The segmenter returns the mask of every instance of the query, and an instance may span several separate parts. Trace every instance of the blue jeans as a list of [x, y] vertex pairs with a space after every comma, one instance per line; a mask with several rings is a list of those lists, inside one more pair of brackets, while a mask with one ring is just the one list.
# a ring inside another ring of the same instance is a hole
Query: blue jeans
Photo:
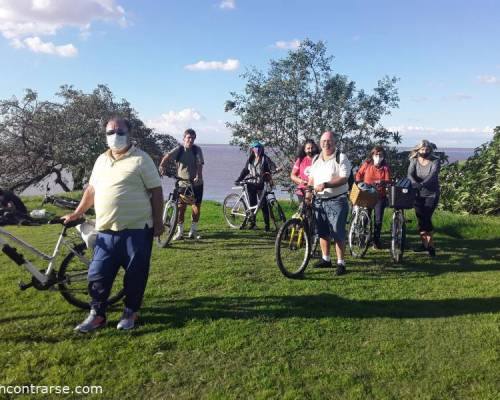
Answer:
[[125, 267], [125, 272], [123, 285], [125, 294], [124, 305], [135, 312], [140, 308], [144, 294], [149, 273], [150, 261], [153, 238], [153, 229], [146, 227], [142, 229], [125, 229], [121, 231], [100, 231], [97, 235], [93, 258], [88, 270], [88, 290], [92, 299], [90, 305], [96, 311], [98, 315], [105, 316], [107, 302], [112, 286], [120, 267]]
[[335, 242], [344, 242], [346, 234], [345, 229], [347, 220], [348, 210], [349, 208], [346, 195], [342, 195], [331, 199], [315, 199], [314, 206], [317, 229], [317, 234], [322, 238], [329, 239], [333, 238]]

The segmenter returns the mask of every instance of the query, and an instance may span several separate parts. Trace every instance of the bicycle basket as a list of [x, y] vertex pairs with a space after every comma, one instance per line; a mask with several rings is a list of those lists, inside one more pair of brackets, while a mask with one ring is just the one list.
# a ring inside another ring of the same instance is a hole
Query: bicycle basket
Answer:
[[353, 184], [350, 194], [350, 199], [353, 205], [369, 208], [374, 208], [377, 202], [379, 197], [377, 192], [364, 191], [360, 189], [357, 184]]
[[416, 191], [410, 187], [411, 188], [407, 188], [394, 185], [390, 187], [389, 198], [389, 207], [399, 209], [410, 209], [414, 207], [414, 204], [416, 195]]

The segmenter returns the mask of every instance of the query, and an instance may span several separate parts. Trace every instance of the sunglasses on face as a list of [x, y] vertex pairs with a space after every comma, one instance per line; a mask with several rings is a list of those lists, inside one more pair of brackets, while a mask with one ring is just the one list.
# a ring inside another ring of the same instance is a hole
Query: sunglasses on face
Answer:
[[119, 136], [127, 135], [127, 131], [125, 131], [120, 129], [116, 129], [114, 130], [110, 130], [106, 131], [106, 135], [111, 135], [115, 134]]

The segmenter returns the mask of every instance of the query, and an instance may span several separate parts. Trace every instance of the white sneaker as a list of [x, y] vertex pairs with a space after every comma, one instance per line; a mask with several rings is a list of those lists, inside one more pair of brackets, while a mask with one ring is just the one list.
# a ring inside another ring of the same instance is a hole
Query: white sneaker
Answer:
[[190, 231], [188, 235], [188, 238], [191, 239], [201, 239], [201, 236], [195, 231]]
[[127, 308], [125, 308], [125, 309], [120, 320], [117, 325], [117, 329], [120, 330], [128, 330], [133, 329], [135, 325], [135, 321], [137, 320], [137, 313], [136, 313], [131, 310]]
[[183, 232], [178, 230], [176, 234], [174, 235], [173, 240], [175, 241], [179, 240], [183, 240]]

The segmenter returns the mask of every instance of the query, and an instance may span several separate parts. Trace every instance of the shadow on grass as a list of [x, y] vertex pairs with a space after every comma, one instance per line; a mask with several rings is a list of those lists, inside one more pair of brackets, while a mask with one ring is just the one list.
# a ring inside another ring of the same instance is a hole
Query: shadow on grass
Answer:
[[226, 319], [258, 319], [311, 318], [315, 319], [336, 317], [351, 318], [440, 318], [464, 315], [500, 312], [500, 297], [432, 300], [353, 300], [344, 298], [331, 294], [324, 293], [316, 295], [284, 296], [240, 297], [201, 297], [184, 300], [171, 301], [143, 308], [142, 313], [142, 318], [145, 324], [165, 324], [181, 327], [193, 319], [203, 320]]
[[419, 271], [424, 271], [431, 275], [438, 275], [450, 272], [471, 272], [494, 271], [500, 271], [500, 244], [497, 240], [491, 239], [487, 240], [481, 239], [446, 239], [440, 239], [437, 245], [437, 255], [434, 259], [429, 259], [426, 253], [419, 253], [425, 262], [421, 263], [415, 262], [404, 262], [403, 266], [410, 270]]

